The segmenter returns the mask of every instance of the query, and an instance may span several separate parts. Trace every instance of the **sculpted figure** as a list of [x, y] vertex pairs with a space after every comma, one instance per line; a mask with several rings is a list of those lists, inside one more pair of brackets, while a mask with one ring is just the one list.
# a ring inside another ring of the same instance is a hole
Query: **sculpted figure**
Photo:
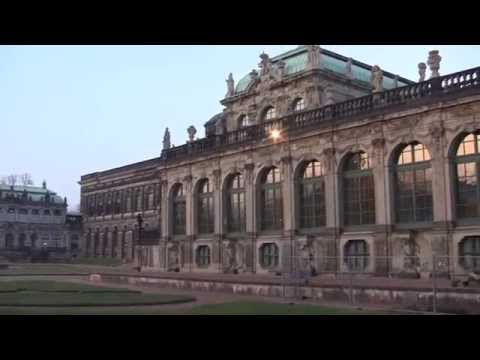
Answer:
[[171, 146], [170, 137], [170, 133], [168, 127], [167, 127], [164, 134], [163, 143], [163, 149], [169, 149]]
[[271, 65], [271, 60], [267, 54], [263, 53], [260, 55], [261, 61], [259, 65], [261, 69], [261, 71], [260, 75], [263, 76], [269, 74], [271, 70], [272, 64]]
[[230, 73], [228, 79], [226, 80], [227, 86], [227, 92], [226, 97], [230, 97], [234, 95], [235, 89], [234, 85], [234, 81], [232, 73]]
[[373, 88], [372, 92], [376, 93], [377, 92], [381, 92], [383, 89], [383, 73], [381, 69], [378, 65], [374, 65], [371, 72], [371, 84]]
[[321, 50], [319, 46], [317, 45], [309, 45], [307, 46], [308, 52], [307, 59], [308, 67], [311, 68], [318, 68], [320, 65]]
[[439, 73], [440, 63], [442, 59], [440, 55], [438, 50], [433, 50], [429, 52], [429, 56], [427, 62], [427, 63], [430, 68], [431, 74], [430, 78], [440, 77], [439, 76], [441, 75]]
[[427, 67], [425, 63], [422, 62], [418, 64], [419, 82], [421, 82], [425, 81], [426, 73], [426, 67]]
[[195, 127], [193, 125], [191, 126], [187, 129], [187, 131], [189, 138], [189, 142], [193, 142], [197, 131]]

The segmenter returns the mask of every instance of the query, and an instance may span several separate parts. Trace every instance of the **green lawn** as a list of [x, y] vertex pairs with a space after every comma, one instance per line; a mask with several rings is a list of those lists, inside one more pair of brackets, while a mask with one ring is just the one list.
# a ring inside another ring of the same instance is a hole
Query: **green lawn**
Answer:
[[139, 291], [134, 291], [126, 289], [100, 287], [91, 285], [62, 282], [34, 280], [26, 281], [0, 281], [0, 306], [48, 306], [55, 307], [78, 306], [128, 306], [170, 304], [194, 301], [193, 297], [173, 295], [153, 294], [146, 294]]

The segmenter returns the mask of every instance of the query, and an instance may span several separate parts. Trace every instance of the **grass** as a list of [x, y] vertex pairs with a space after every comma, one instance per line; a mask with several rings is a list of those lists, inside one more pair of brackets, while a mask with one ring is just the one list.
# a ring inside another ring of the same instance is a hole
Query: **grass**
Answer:
[[170, 304], [194, 301], [194, 297], [172, 295], [154, 294], [146, 294], [139, 291], [135, 291], [123, 289], [100, 287], [82, 284], [64, 282], [46, 281], [27, 281], [4, 281], [0, 282], [0, 306], [48, 306], [52, 307], [95, 306], [130, 306], [149, 305]]

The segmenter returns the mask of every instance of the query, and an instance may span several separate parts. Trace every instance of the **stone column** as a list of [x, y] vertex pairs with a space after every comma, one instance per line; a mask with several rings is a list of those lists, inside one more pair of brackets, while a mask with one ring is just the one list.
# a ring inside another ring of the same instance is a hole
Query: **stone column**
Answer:
[[214, 236], [212, 241], [211, 254], [211, 259], [213, 267], [219, 271], [221, 271], [222, 266], [221, 255], [221, 245], [224, 233], [225, 219], [223, 215], [223, 199], [221, 179], [221, 170], [216, 168], [213, 172], [214, 198]]
[[246, 216], [246, 228], [247, 238], [245, 250], [245, 264], [248, 271], [255, 273], [256, 269], [256, 237], [257, 227], [256, 216], [257, 218], [256, 209], [256, 195], [254, 173], [254, 163], [246, 163], [244, 170], [245, 198]]
[[322, 162], [325, 167], [325, 191], [326, 213], [326, 229], [327, 235], [320, 240], [324, 243], [324, 259], [320, 259], [320, 266], [323, 271], [335, 271], [338, 265], [338, 261], [337, 257], [340, 252], [338, 248], [337, 240], [340, 224], [340, 205], [338, 201], [339, 197], [339, 189], [336, 156], [336, 152], [334, 148], [327, 148], [323, 150]]
[[282, 176], [282, 188], [283, 210], [283, 230], [281, 254], [282, 254], [281, 265], [282, 271], [290, 271], [292, 268], [292, 256], [296, 256], [295, 249], [295, 230], [296, 226], [295, 222], [294, 185], [292, 170], [292, 157], [288, 155], [281, 158], [282, 164], [281, 170]]
[[168, 266], [167, 255], [167, 244], [171, 233], [170, 230], [170, 219], [168, 185], [168, 180], [161, 180], [160, 185], [160, 203], [159, 203], [161, 218], [160, 224], [162, 236], [159, 245], [158, 253], [159, 261], [159, 266], [162, 270], [166, 271]]
[[387, 231], [389, 222], [391, 224], [390, 197], [386, 187], [388, 182], [387, 179], [389, 175], [385, 160], [385, 140], [382, 136], [373, 139], [371, 143], [372, 147], [372, 156], [371, 161], [374, 181], [375, 207], [375, 232], [373, 238], [373, 248], [370, 254], [373, 258], [374, 272], [379, 274], [383, 274], [387, 272], [389, 267], [390, 262], [388, 257], [390, 254]]
[[186, 240], [182, 241], [182, 246], [181, 247], [183, 256], [182, 257], [182, 263], [185, 271], [190, 271], [192, 266], [192, 244], [195, 234], [195, 222], [194, 215], [195, 217], [194, 200], [193, 185], [192, 181], [193, 179], [191, 175], [189, 175], [184, 178], [184, 186], [186, 201]]

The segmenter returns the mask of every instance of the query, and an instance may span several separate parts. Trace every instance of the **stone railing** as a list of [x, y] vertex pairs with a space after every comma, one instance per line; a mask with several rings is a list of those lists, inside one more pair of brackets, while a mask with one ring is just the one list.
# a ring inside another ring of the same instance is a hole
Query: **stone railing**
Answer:
[[365, 116], [379, 112], [393, 111], [397, 106], [411, 104], [421, 99], [434, 101], [444, 94], [456, 93], [468, 89], [480, 89], [480, 67], [475, 68], [431, 79], [418, 83], [380, 92], [325, 106], [292, 114], [260, 124], [247, 127], [224, 134], [207, 137], [163, 151], [161, 159], [168, 162], [187, 158], [191, 156], [216, 152], [240, 145], [265, 140], [270, 136], [271, 130], [278, 129], [285, 135], [318, 126], [324, 123], [339, 122], [357, 116]]

